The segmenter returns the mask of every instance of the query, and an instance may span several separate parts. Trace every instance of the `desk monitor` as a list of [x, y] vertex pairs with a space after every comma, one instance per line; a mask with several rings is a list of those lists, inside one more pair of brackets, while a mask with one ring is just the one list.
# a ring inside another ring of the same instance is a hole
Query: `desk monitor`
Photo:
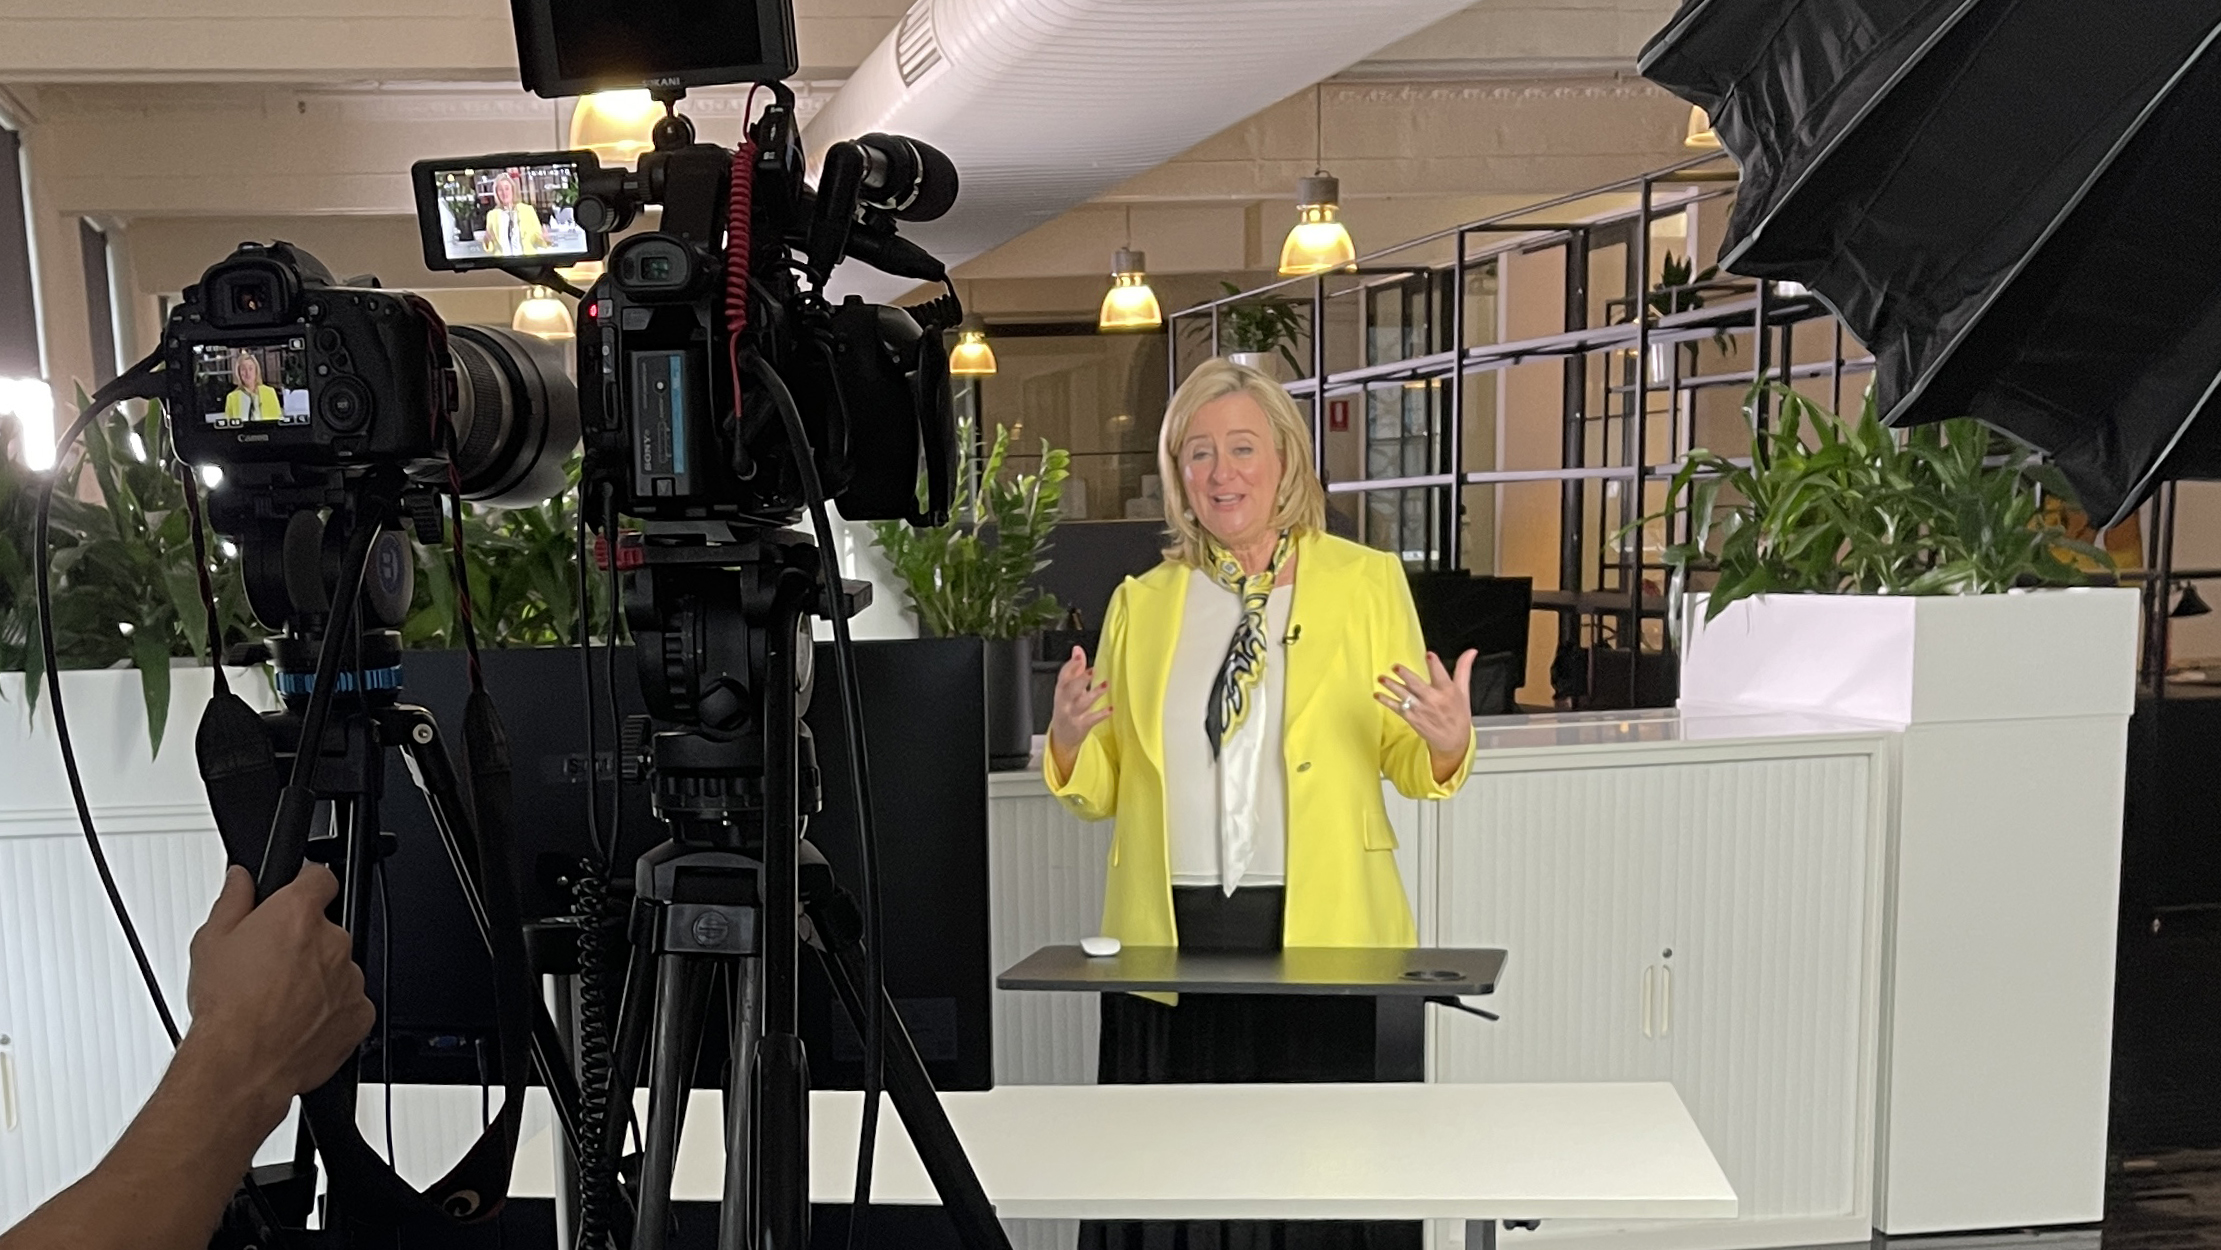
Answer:
[[[887, 980], [934, 1081], [943, 1090], [991, 1087], [990, 967], [987, 920], [985, 719], [982, 653], [976, 641], [919, 640], [858, 643], [857, 658], [875, 790], [883, 879]], [[389, 1030], [396, 1081], [475, 1085], [496, 1061], [487, 960], [426, 811], [398, 759], [390, 758], [380, 823], [400, 839], [386, 872], [393, 920]], [[488, 649], [482, 656], [487, 682], [500, 707], [512, 750], [516, 862], [527, 917], [557, 914], [570, 905], [556, 878], [586, 852], [583, 699], [577, 651]], [[806, 718], [818, 745], [826, 808], [812, 823], [811, 837], [850, 888], [857, 891], [855, 824], [831, 653], [820, 645], [816, 695]], [[812, 954], [800, 960], [802, 1028], [816, 1088], [857, 1088], [861, 1079], [861, 1050], [831, 999]], [[467, 686], [460, 652], [407, 652], [404, 697], [434, 712], [460, 767], [460, 715]], [[664, 837], [641, 784], [624, 784], [621, 866]], [[600, 795], [606, 811], [614, 765], [606, 699], [597, 693]], [[615, 657], [620, 715], [643, 712], [632, 652]], [[374, 900], [368, 990], [379, 1001], [382, 975]], [[374, 1031], [363, 1079], [380, 1079], [379, 1035]], [[720, 1085], [716, 1062], [703, 1063], [698, 1084]], [[722, 1059], [723, 1040], [705, 1036], [705, 1049]], [[597, 684], [603, 655], [594, 652]]]

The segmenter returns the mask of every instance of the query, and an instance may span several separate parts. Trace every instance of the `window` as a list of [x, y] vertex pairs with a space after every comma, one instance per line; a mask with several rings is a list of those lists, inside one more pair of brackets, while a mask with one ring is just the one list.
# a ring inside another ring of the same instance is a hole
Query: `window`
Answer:
[[42, 375], [25, 184], [19, 134], [0, 122], [0, 376], [37, 378]]
[[34, 469], [51, 466], [53, 458], [52, 396], [44, 382], [20, 136], [0, 118], [0, 416], [14, 416], [22, 434], [18, 454]]
[[118, 342], [108, 236], [89, 220], [80, 219], [79, 229], [84, 278], [89, 337], [92, 347], [96, 387], [112, 381], [118, 373]]

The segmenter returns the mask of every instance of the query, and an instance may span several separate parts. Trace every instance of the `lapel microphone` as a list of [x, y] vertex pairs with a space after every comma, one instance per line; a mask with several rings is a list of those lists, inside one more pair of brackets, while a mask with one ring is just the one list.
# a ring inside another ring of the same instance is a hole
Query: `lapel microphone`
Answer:
[[1300, 624], [1294, 624], [1282, 639], [1283, 646], [1293, 645], [1300, 640], [1301, 628]]

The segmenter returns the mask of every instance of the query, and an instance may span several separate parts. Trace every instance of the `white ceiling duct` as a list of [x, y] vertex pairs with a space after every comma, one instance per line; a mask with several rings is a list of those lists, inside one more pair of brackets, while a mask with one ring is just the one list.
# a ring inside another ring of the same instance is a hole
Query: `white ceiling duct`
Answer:
[[[940, 221], [904, 226], [903, 233], [954, 266], [1065, 212], [1265, 108], [1470, 4], [1471, 0], [919, 0], [806, 127], [805, 146], [815, 156], [833, 142], [876, 131], [910, 135], [944, 150], [960, 172], [961, 191], [955, 208]], [[909, 281], [874, 282], [860, 264], [843, 265], [840, 287], [883, 296], [910, 288]]]

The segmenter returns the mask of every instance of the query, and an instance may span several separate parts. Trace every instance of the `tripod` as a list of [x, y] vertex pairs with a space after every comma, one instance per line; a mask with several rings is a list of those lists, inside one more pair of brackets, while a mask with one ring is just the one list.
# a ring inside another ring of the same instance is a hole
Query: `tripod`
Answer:
[[[294, 1244], [431, 1235], [499, 1212], [517, 1139], [528, 1065], [536, 1067], [567, 1130], [575, 1135], [576, 1086], [531, 980], [508, 862], [507, 757], [489, 702], [474, 694], [468, 732], [474, 802], [467, 802], [433, 717], [423, 709], [401, 703], [400, 636], [389, 627], [407, 607], [410, 579], [405, 539], [384, 527], [397, 499], [374, 480], [336, 499], [328, 526], [281, 489], [263, 493], [264, 511], [239, 529], [257, 613], [285, 622], [270, 644], [283, 709], [257, 716], [233, 695], [219, 694], [203, 718], [195, 749], [231, 862], [258, 867], [261, 895], [292, 879], [305, 858], [331, 865], [340, 884], [330, 917], [349, 931], [357, 964], [366, 961], [372, 870], [388, 850], [377, 819], [388, 748], [399, 748], [425, 801], [494, 965], [505, 1100], [500, 1114], [454, 1168], [425, 1192], [409, 1187], [362, 1139], [355, 1123], [357, 1072], [351, 1063], [303, 1099], [302, 1129], [292, 1162], [255, 1170], [228, 1213], [218, 1244]], [[304, 1232], [315, 1189], [319, 1152], [329, 1174], [321, 1235]], [[327, 813], [323, 836], [310, 838], [310, 810], [320, 803]], [[295, 784], [279, 789], [279, 761], [291, 768]]]
[[[859, 610], [868, 586], [828, 586], [814, 544], [790, 531], [734, 527], [731, 541], [709, 542], [699, 526], [651, 525], [624, 593], [646, 694], [659, 719], [684, 726], [655, 734], [645, 749], [655, 809], [671, 836], [636, 862], [631, 955], [619, 1008], [601, 1149], [615, 1159], [644, 1058], [649, 1098], [635, 1198], [630, 1250], [663, 1250], [670, 1219], [670, 1188], [693, 1070], [713, 989], [724, 987], [729, 1020], [724, 1109], [725, 1167], [718, 1250], [799, 1250], [809, 1241], [808, 1067], [797, 1023], [798, 921], [805, 911], [831, 983], [860, 1033], [870, 1004], [856, 908], [803, 841], [806, 817], [818, 809], [820, 792], [814, 750], [801, 720], [812, 690], [810, 618]], [[965, 1243], [976, 1250], [1007, 1250], [1008, 1243], [890, 1000], [882, 996], [887, 1089]]]

